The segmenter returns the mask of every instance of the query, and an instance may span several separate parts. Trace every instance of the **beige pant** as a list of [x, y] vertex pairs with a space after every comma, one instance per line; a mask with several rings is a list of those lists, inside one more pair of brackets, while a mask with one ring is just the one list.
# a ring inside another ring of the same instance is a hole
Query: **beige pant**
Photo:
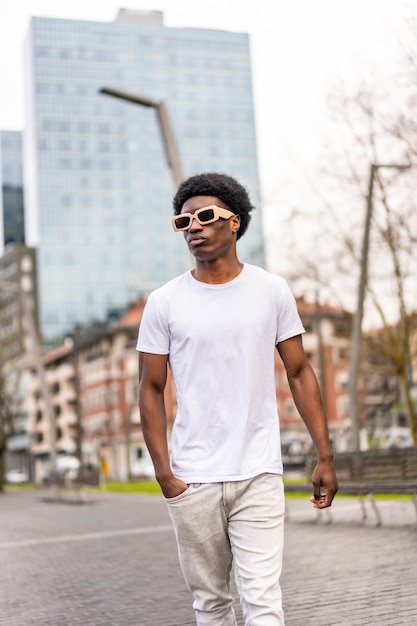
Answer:
[[285, 504], [282, 477], [274, 474], [263, 474], [254, 478], [235, 482], [192, 484], [181, 495], [166, 500], [177, 538], [180, 563], [186, 583], [194, 596], [194, 608], [198, 626], [237, 626], [232, 604], [233, 598], [230, 592], [230, 576], [232, 564], [241, 602], [246, 626], [284, 626], [282, 596], [279, 580], [282, 568], [284, 512]]

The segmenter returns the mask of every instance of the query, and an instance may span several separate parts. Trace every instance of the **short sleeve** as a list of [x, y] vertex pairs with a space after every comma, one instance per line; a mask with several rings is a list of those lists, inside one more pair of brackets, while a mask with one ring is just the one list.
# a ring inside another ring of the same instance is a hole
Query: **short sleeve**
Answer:
[[290, 289], [287, 283], [283, 280], [282, 289], [279, 299], [278, 305], [277, 326], [276, 345], [281, 342], [292, 337], [299, 335], [305, 332], [305, 331], [298, 312], [295, 298]]
[[169, 328], [167, 320], [167, 316], [164, 312], [160, 302], [159, 303], [153, 293], [149, 297], [145, 306], [140, 324], [136, 349], [139, 351], [154, 354], [169, 354], [170, 350], [170, 343]]

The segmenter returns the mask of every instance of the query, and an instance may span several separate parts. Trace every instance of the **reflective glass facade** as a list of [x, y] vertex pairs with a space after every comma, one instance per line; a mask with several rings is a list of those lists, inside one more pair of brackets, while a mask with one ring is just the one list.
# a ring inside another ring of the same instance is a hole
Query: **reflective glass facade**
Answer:
[[[256, 206], [260, 202], [251, 76], [249, 41], [246, 34], [209, 30], [165, 27], [161, 24], [116, 21], [108, 23], [40, 18], [32, 18], [26, 44], [27, 113], [25, 152], [26, 236], [27, 244], [38, 247], [38, 257], [41, 321], [44, 337], [49, 339], [66, 332], [75, 324], [105, 319], [109, 311], [123, 307], [136, 296], [188, 269], [191, 263], [182, 236], [171, 231], [172, 197], [175, 190], [167, 163], [155, 110], [132, 104], [99, 94], [100, 87], [109, 86], [166, 102], [185, 176], [204, 171], [221, 171], [237, 177], [248, 189]], [[240, 259], [260, 265], [264, 265], [264, 249], [260, 208], [240, 244]]]
[[24, 243], [24, 202], [22, 168], [22, 136], [21, 132], [15, 131], [0, 131], [0, 175], [1, 187], [0, 210], [1, 222], [0, 233], [1, 231], [0, 251], [9, 244], [14, 243]]

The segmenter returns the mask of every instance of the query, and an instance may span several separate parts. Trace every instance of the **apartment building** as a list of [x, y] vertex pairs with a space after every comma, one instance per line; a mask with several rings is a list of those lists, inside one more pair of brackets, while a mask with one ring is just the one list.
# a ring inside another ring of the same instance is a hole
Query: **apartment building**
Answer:
[[[138, 328], [145, 300], [141, 299], [127, 309], [126, 315], [112, 324], [76, 331], [66, 338], [63, 344], [45, 354], [44, 362], [54, 422], [57, 456], [81, 456], [83, 463], [105, 468], [105, 478], [124, 480], [128, 478], [135, 463], [148, 457], [141, 430], [138, 403], [138, 357], [136, 346]], [[38, 379], [34, 371], [29, 388], [28, 412], [31, 441], [31, 453], [34, 463], [36, 481], [41, 481], [50, 465], [51, 425], [42, 396]], [[171, 430], [176, 411], [175, 395], [171, 378], [169, 378], [166, 390], [166, 401], [169, 431]]]
[[123, 309], [135, 297], [152, 289], [189, 268], [189, 256], [181, 237], [172, 232], [171, 221], [174, 187], [155, 110], [100, 94], [101, 87], [110, 87], [139, 95], [155, 102], [164, 101], [167, 108], [184, 176], [207, 171], [219, 171], [235, 176], [247, 187], [256, 206], [250, 229], [239, 244], [243, 260], [262, 266], [265, 262], [259, 187], [249, 34], [206, 29], [165, 27], [161, 12], [122, 10], [113, 22], [102, 22], [32, 17], [25, 46], [27, 95], [24, 161], [25, 183], [25, 224], [27, 244], [37, 248], [41, 330], [45, 339], [51, 343], [77, 325], [106, 320], [110, 311]]
[[[133, 303], [122, 318], [111, 324], [72, 333], [63, 344], [45, 355], [45, 367], [54, 415], [57, 455], [82, 455], [83, 462], [95, 465], [102, 463], [108, 478], [124, 480], [129, 476], [129, 471], [138, 460], [149, 458], [142, 435], [138, 402], [138, 357], [136, 349], [137, 332], [145, 302], [143, 298]], [[332, 437], [339, 449], [343, 449], [349, 427], [348, 410], [348, 356], [351, 318], [344, 311], [325, 305], [318, 307], [300, 298], [297, 304], [306, 329], [304, 344], [307, 354], [321, 384]], [[294, 405], [281, 360], [277, 356], [276, 365], [277, 398], [280, 417], [284, 452], [294, 457], [296, 448], [304, 454], [309, 446], [309, 437]], [[30, 389], [30, 401], [28, 407], [33, 458], [37, 467], [36, 475], [39, 479], [49, 462], [50, 428], [37, 380], [34, 375]], [[168, 430], [171, 431], [177, 408], [173, 382], [169, 375], [165, 396], [168, 420]]]
[[[30, 324], [37, 333], [38, 325], [38, 315], [36, 250], [21, 244], [14, 244], [9, 246], [5, 252], [0, 258], [0, 349], [1, 355], [0, 362], [4, 364], [8, 361], [11, 368], [13, 360], [23, 355], [27, 350], [31, 340], [30, 331]], [[27, 319], [30, 314], [31, 320]]]
[[[341, 450], [345, 447], [350, 428], [349, 409], [349, 362], [352, 316], [341, 309], [326, 305], [319, 305], [300, 298], [297, 301], [298, 310], [306, 331], [303, 337], [304, 349], [318, 380], [328, 421], [330, 433], [337, 447]], [[298, 442], [304, 443], [309, 442], [309, 436], [294, 404], [288, 384], [284, 367], [281, 360], [277, 357], [275, 371], [276, 375], [277, 397], [283, 443], [295, 442], [295, 448], [300, 449]]]

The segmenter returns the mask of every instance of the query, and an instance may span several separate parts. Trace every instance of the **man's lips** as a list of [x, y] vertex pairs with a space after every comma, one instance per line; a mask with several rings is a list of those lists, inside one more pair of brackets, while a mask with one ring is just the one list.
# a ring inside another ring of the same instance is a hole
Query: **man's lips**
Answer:
[[201, 244], [205, 242], [206, 238], [201, 236], [200, 236], [195, 235], [188, 238], [188, 244], [191, 246], [196, 246]]

